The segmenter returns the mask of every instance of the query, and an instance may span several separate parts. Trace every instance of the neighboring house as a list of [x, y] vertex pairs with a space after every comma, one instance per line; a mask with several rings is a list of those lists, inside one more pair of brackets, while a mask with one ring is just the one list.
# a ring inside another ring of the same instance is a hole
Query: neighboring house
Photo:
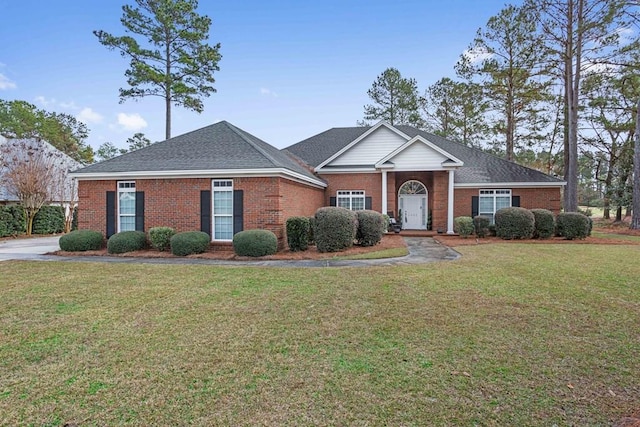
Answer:
[[76, 171], [72, 175], [79, 180], [79, 228], [103, 231], [107, 237], [119, 231], [148, 229], [157, 226], [170, 226], [178, 231], [201, 230], [210, 234], [213, 242], [229, 242], [238, 230], [259, 228], [273, 231], [283, 246], [285, 220], [292, 216], [312, 216], [319, 207], [335, 205], [354, 210], [370, 209], [396, 216], [401, 210], [403, 229], [431, 229], [452, 233], [454, 216], [483, 214], [492, 217], [496, 210], [506, 206], [549, 209], [557, 213], [560, 209], [561, 180], [408, 126], [394, 126], [381, 122], [371, 127], [334, 128], [281, 150], [224, 121]]
[[[50, 191], [51, 195], [50, 203], [62, 205], [67, 207], [77, 201], [77, 182], [69, 176], [69, 172], [77, 169], [83, 166], [83, 165], [62, 152], [47, 142], [35, 139], [8, 139], [0, 136], [0, 156], [4, 156], [7, 149], [11, 152], [6, 157], [7, 159], [15, 157], [19, 158], [25, 153], [13, 152], [21, 147], [40, 147], [46, 152], [54, 153], [56, 159], [53, 166], [57, 169], [54, 175], [55, 180], [52, 184]], [[0, 205], [20, 203], [18, 199], [6, 185], [5, 181], [1, 179], [4, 171], [0, 165]]]

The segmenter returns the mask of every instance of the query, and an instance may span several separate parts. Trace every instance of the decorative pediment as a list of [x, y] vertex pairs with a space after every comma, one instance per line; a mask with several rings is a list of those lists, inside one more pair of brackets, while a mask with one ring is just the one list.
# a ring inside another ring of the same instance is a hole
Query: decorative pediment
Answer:
[[390, 153], [375, 164], [375, 168], [383, 168], [390, 163], [393, 163], [395, 171], [400, 171], [439, 170], [455, 168], [463, 166], [463, 162], [444, 150], [420, 136], [416, 136]]

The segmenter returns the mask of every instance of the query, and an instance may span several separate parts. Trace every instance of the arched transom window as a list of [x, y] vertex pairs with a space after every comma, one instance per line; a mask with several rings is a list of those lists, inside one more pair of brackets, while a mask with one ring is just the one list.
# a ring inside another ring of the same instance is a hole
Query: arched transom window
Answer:
[[399, 190], [399, 194], [402, 195], [423, 194], [427, 194], [426, 187], [422, 183], [418, 181], [412, 180], [413, 181], [408, 181], [401, 186]]

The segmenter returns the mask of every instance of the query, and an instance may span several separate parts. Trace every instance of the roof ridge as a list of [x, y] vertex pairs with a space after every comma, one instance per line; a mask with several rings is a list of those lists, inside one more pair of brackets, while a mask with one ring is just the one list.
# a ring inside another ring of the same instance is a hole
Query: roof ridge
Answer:
[[[271, 162], [274, 166], [285, 167], [285, 166], [276, 161], [276, 159], [269, 153], [261, 147], [258, 146], [255, 142], [250, 140], [244, 133], [241, 129], [236, 128], [235, 126], [230, 123], [226, 121], [220, 122], [223, 123], [232, 131], [259, 152]], [[258, 138], [254, 136], [257, 140]], [[265, 141], [259, 140], [263, 142]]]

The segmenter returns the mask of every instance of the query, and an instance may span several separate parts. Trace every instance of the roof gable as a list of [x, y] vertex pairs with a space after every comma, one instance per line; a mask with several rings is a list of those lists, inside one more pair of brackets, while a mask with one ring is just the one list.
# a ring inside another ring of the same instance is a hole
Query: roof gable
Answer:
[[420, 136], [416, 136], [405, 143], [379, 161], [375, 166], [380, 167], [386, 163], [393, 163], [395, 171], [428, 170], [435, 170], [463, 166], [463, 162], [427, 140]]

